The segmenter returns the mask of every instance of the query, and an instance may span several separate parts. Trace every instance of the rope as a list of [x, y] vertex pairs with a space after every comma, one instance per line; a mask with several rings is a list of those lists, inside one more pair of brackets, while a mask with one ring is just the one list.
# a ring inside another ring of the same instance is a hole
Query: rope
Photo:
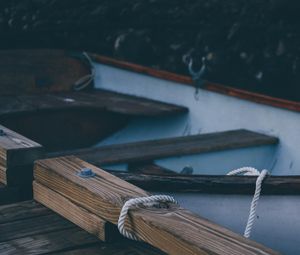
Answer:
[[252, 228], [254, 224], [254, 221], [256, 217], [256, 212], [258, 201], [260, 197], [262, 182], [268, 173], [268, 171], [264, 169], [260, 173], [257, 169], [250, 167], [244, 167], [229, 172], [227, 175], [236, 175], [244, 173], [244, 175], [251, 176], [258, 176], [257, 180], [256, 181], [256, 186], [254, 195], [251, 203], [250, 210], [246, 227], [244, 233], [244, 237], [248, 238], [250, 237]]
[[[141, 241], [141, 239], [132, 232], [125, 229], [125, 222], [128, 212], [131, 208], [140, 204], [150, 207], [155, 205], [155, 203], [164, 203], [168, 202], [172, 203], [177, 204], [176, 200], [172, 197], [167, 195], [156, 195], [152, 196], [133, 198], [126, 201], [121, 210], [120, 215], [118, 221], [118, 228], [120, 233], [124, 236], [130, 239], [137, 241]], [[251, 234], [252, 229], [256, 215], [256, 210], [258, 202], [260, 197], [262, 182], [268, 173], [265, 169], [260, 172], [256, 169], [252, 167], [243, 167], [238, 169], [230, 171], [227, 175], [234, 175], [243, 174], [246, 176], [257, 176], [255, 192], [251, 203], [249, 215], [246, 227], [244, 233], [244, 237], [249, 238]]]
[[125, 221], [128, 211], [128, 210], [137, 205], [142, 204], [149, 207], [155, 206], [156, 202], [164, 203], [168, 202], [172, 203], [177, 204], [177, 202], [173, 197], [166, 195], [152, 195], [154, 196], [143, 197], [133, 198], [128, 200], [122, 207], [118, 221], [118, 228], [121, 234], [126, 237], [133, 240], [137, 241], [141, 241], [142, 240], [133, 233], [125, 229]]
[[78, 79], [73, 85], [73, 90], [78, 91], [80, 91], [84, 89], [90, 85], [93, 81], [95, 77], [95, 70], [91, 59], [87, 53], [86, 52], [82, 52], [83, 56], [87, 59], [87, 62], [91, 70], [91, 73], [84, 76]]
[[236, 175], [244, 173], [245, 176], [256, 176], [260, 175], [260, 172], [256, 169], [252, 167], [243, 167], [235, 170], [233, 170], [226, 174], [229, 175]]

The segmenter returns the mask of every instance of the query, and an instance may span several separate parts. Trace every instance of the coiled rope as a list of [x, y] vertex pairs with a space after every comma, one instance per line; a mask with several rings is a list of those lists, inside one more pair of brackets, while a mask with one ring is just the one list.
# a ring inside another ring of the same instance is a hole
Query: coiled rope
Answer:
[[252, 227], [253, 227], [256, 216], [256, 212], [258, 201], [260, 197], [262, 182], [268, 173], [268, 171], [264, 169], [260, 172], [256, 169], [252, 167], [243, 167], [238, 169], [230, 171], [227, 175], [236, 175], [244, 173], [242, 174], [249, 176], [259, 176], [256, 180], [256, 186], [254, 196], [253, 196], [250, 208], [248, 219], [244, 233], [244, 237], [249, 238], [251, 234]]
[[143, 197], [133, 198], [128, 200], [122, 207], [118, 221], [118, 228], [121, 234], [126, 237], [133, 240], [138, 241], [142, 240], [133, 233], [125, 229], [125, 220], [129, 209], [140, 204], [150, 207], [155, 205], [155, 203], [172, 203], [177, 204], [177, 202], [173, 197], [166, 195], [152, 195], [154, 196]]

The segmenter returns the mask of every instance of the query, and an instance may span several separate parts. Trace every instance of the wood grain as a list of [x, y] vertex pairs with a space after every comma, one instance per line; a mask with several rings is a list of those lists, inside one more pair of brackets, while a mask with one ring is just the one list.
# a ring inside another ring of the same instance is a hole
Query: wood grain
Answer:
[[[140, 207], [130, 211], [126, 227], [135, 232], [144, 241], [170, 254], [220, 254], [224, 255], [251, 254], [278, 254], [270, 249], [230, 231], [192, 213], [176, 205], [170, 205], [165, 208], [146, 208]], [[102, 170], [75, 157], [63, 157], [52, 159], [40, 160], [35, 163], [34, 174], [36, 180], [40, 183], [57, 192], [93, 213], [116, 225], [121, 208], [125, 202], [130, 198], [149, 195], [146, 192]], [[77, 174], [84, 167], [90, 168], [96, 173], [96, 177], [88, 179], [78, 177]]]
[[33, 161], [43, 156], [43, 147], [39, 144], [11, 130], [1, 125], [0, 124], [0, 128], [5, 135], [0, 136], [0, 165], [6, 168], [10, 168], [11, 167], [24, 165], [33, 163]]
[[[143, 244], [139, 242], [135, 242], [125, 239], [118, 240], [118, 242], [106, 243], [100, 241], [91, 235], [77, 227], [65, 228], [67, 224], [72, 224], [63, 219], [59, 222], [55, 223], [55, 229], [51, 227], [53, 220], [42, 220], [46, 215], [60, 218], [52, 211], [40, 204], [32, 200], [8, 205], [4, 206], [0, 206], [0, 226], [5, 222], [4, 226], [14, 226], [12, 230], [8, 229], [11, 240], [0, 242], [0, 255], [6, 255], [10, 254], [17, 255], [26, 255], [51, 253], [60, 254], [81, 254], [126, 255], [131, 254], [140, 255], [144, 254], [155, 255], [161, 255], [161, 252], [148, 245]], [[2, 229], [0, 229], [0, 237], [1, 239]], [[16, 235], [11, 234], [13, 230], [16, 233]], [[40, 217], [42, 219], [34, 221]], [[33, 224], [28, 224], [31, 220]], [[31, 230], [33, 225], [35, 230]], [[34, 225], [40, 225], [38, 227]]]
[[4, 205], [0, 207], [0, 223], [6, 223], [18, 220], [20, 220], [42, 216], [53, 213], [49, 210], [49, 209], [36, 202], [32, 200], [21, 202], [20, 202], [7, 205]]
[[48, 157], [52, 157], [66, 155], [75, 155], [82, 159], [98, 166], [101, 166], [105, 164], [124, 163], [139, 161], [144, 161], [167, 157], [187, 155], [240, 148], [255, 146], [278, 144], [278, 138], [242, 129], [240, 130], [236, 130], [197, 135], [188, 136], [154, 140], [130, 143], [124, 144], [108, 145], [100, 147], [77, 150], [60, 153], [49, 154]]
[[107, 110], [111, 112], [134, 116], [161, 116], [178, 113], [187, 112], [187, 108], [180, 106], [165, 103], [148, 99], [102, 90], [96, 90], [96, 89], [89, 92], [65, 92], [55, 93], [31, 94], [11, 96], [0, 96], [0, 117], [7, 115], [16, 114], [35, 113], [41, 111], [48, 111], [74, 109]]
[[[62, 217], [57, 214], [51, 214], [38, 217], [24, 219], [0, 224], [1, 229], [0, 242], [16, 239], [28, 236], [44, 233], [51, 232], [57, 230], [71, 228], [75, 226], [72, 223], [63, 219]], [[44, 225], [43, 222], [47, 222], [47, 225]]]
[[[59, 230], [52, 232], [47, 232], [39, 234], [26, 236], [26, 237], [15, 239], [0, 243], [0, 255], [37, 255], [50, 253], [54, 253], [59, 251], [77, 248], [97, 243], [97, 238], [89, 234], [85, 231], [78, 228], [73, 227], [68, 229]], [[41, 226], [45, 226], [48, 224], [44, 224]]]
[[6, 169], [5, 167], [0, 165], [0, 183], [5, 184], [6, 186], [7, 182]]
[[112, 244], [108, 243], [99, 245], [100, 244], [92, 245], [90, 246], [86, 248], [86, 247], [74, 249], [62, 252], [57, 253], [57, 255], [80, 255], [84, 254], [93, 255], [147, 255], [161, 255], [166, 254], [145, 244], [140, 242], [134, 242], [127, 240], [128, 241], [117, 242]]
[[[205, 81], [203, 88], [204, 89], [211, 91], [246, 100], [275, 107], [281, 108], [285, 109], [300, 112], [300, 103], [298, 102], [273, 97], [232, 87], [219, 84], [208, 81]], [[190, 86], [195, 87], [194, 82], [191, 77], [165, 71], [161, 70], [157, 70], [152, 68], [143, 66], [136, 64], [114, 59], [108, 57], [90, 53], [90, 55], [94, 61], [119, 68], [120, 68], [138, 73], [144, 74], [158, 78], [163, 79]]]
[[[118, 177], [143, 189], [151, 191], [170, 192], [202, 193], [227, 194], [254, 194], [257, 176], [238, 176], [216, 175], [185, 175], [165, 173], [163, 174], [150, 173], [151, 169], [150, 167], [149, 171], [142, 170], [146, 173], [114, 171], [107, 171]], [[300, 176], [267, 176], [263, 182], [262, 194], [267, 195], [300, 195]], [[160, 167], [156, 166], [156, 170]]]
[[54, 191], [42, 185], [37, 182], [33, 182], [34, 199], [64, 217], [88, 232], [98, 237], [100, 240], [105, 241], [112, 240], [118, 236], [114, 233], [118, 233], [116, 229], [115, 231], [110, 224], [101, 218], [91, 213], [82, 207], [75, 204], [68, 199]]

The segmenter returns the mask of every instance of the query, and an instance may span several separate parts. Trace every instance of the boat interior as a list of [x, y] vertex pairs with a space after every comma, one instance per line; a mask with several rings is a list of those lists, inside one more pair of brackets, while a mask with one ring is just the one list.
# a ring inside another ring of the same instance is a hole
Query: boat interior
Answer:
[[[287, 254], [295, 254], [300, 251], [295, 242], [300, 223], [296, 218], [299, 209], [300, 177], [300, 161], [297, 152], [300, 136], [296, 127], [300, 125], [299, 113], [300, 103], [257, 94], [205, 81], [203, 87], [197, 88], [191, 78], [116, 60], [94, 54], [75, 54], [62, 50], [41, 49], [0, 51], [1, 85], [0, 92], [0, 139], [9, 139], [25, 147], [32, 141], [36, 142], [27, 162], [17, 155], [6, 159], [6, 165], [0, 162], [0, 204], [21, 203], [4, 207], [2, 223], [12, 222], [23, 217], [32, 225], [31, 215], [37, 213], [41, 222], [35, 222], [36, 228], [50, 228], [43, 223], [47, 218], [57, 223], [57, 234], [47, 237], [54, 242], [68, 233], [59, 231], [64, 228], [72, 237], [81, 239], [81, 252], [91, 252], [98, 249], [98, 242], [78, 228], [60, 219], [56, 219], [53, 212], [33, 201], [21, 202], [32, 198], [33, 163], [35, 159], [45, 158], [49, 159], [73, 155], [147, 191], [174, 195], [182, 206], [236, 232], [242, 234], [256, 182], [258, 176], [231, 176], [226, 174], [231, 170], [246, 166], [253, 167], [259, 170], [267, 169], [269, 174], [263, 182], [262, 197], [258, 227], [254, 230], [253, 239]], [[162, 254], [157, 249], [132, 242], [131, 251], [140, 254]], [[276, 208], [281, 206], [278, 201], [284, 202], [285, 213], [290, 214], [290, 219], [281, 222]], [[277, 221], [279, 227], [271, 234], [270, 226]], [[121, 250], [126, 243], [119, 242], [118, 246], [110, 249]], [[8, 241], [14, 234], [3, 236], [0, 242]], [[18, 207], [22, 208], [18, 214], [11, 215]], [[281, 234], [290, 231], [283, 240]], [[280, 238], [285, 242], [279, 244], [276, 238]], [[69, 250], [68, 246], [63, 246], [58, 249]], [[92, 244], [85, 249], [85, 244]]]

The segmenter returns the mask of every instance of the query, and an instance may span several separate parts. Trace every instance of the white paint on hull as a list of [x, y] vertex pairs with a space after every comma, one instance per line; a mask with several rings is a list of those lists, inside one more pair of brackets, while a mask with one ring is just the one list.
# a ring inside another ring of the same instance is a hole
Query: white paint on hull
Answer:
[[[268, 169], [272, 170], [273, 159], [274, 151], [277, 149], [273, 146], [261, 146], [257, 147], [253, 147], [231, 150], [220, 151], [216, 152], [206, 153], [160, 159], [154, 161], [155, 164], [179, 173], [186, 166], [190, 166], [194, 168], [193, 174], [224, 175], [228, 173], [229, 171], [240, 167], [241, 166], [250, 166], [254, 167], [258, 169]], [[127, 164], [116, 164], [112, 165], [103, 166], [103, 167], [110, 170], [127, 171]]]
[[[300, 159], [298, 151], [298, 144], [300, 144], [300, 114], [298, 113], [248, 101], [220, 94], [205, 90], [200, 90], [196, 101], [194, 94], [196, 90], [191, 87], [177, 83], [104, 65], [96, 63], [95, 68], [96, 72], [95, 85], [98, 88], [102, 88], [123, 93], [181, 105], [188, 107], [190, 111], [188, 115], [179, 117], [155, 118], [149, 119], [139, 118], [131, 122], [126, 128], [100, 143], [101, 144], [110, 144], [161, 138], [212, 132], [231, 130], [243, 128], [279, 137], [280, 141], [277, 151], [273, 156], [275, 164], [273, 170], [274, 175], [300, 175]], [[266, 165], [269, 160], [267, 158]]]
[[[257, 209], [257, 217], [250, 238], [284, 254], [291, 255], [300, 254], [300, 220], [299, 216], [300, 208], [300, 196], [261, 196]], [[174, 196], [181, 206], [190, 210], [201, 216], [232, 230], [242, 235], [247, 222], [252, 196], [244, 195], [224, 195], [202, 194], [166, 193]]]
[[194, 169], [193, 174], [223, 175], [227, 174], [231, 170], [239, 168], [242, 166], [250, 166], [254, 167], [258, 169], [268, 169], [272, 170], [273, 157], [275, 149], [275, 146], [261, 146], [257, 147], [253, 147], [231, 150], [227, 150], [207, 153], [203, 153], [196, 155], [192, 155], [162, 159], [154, 161], [156, 164], [165, 168], [170, 169], [174, 171], [179, 172], [186, 166], [190, 166]]

